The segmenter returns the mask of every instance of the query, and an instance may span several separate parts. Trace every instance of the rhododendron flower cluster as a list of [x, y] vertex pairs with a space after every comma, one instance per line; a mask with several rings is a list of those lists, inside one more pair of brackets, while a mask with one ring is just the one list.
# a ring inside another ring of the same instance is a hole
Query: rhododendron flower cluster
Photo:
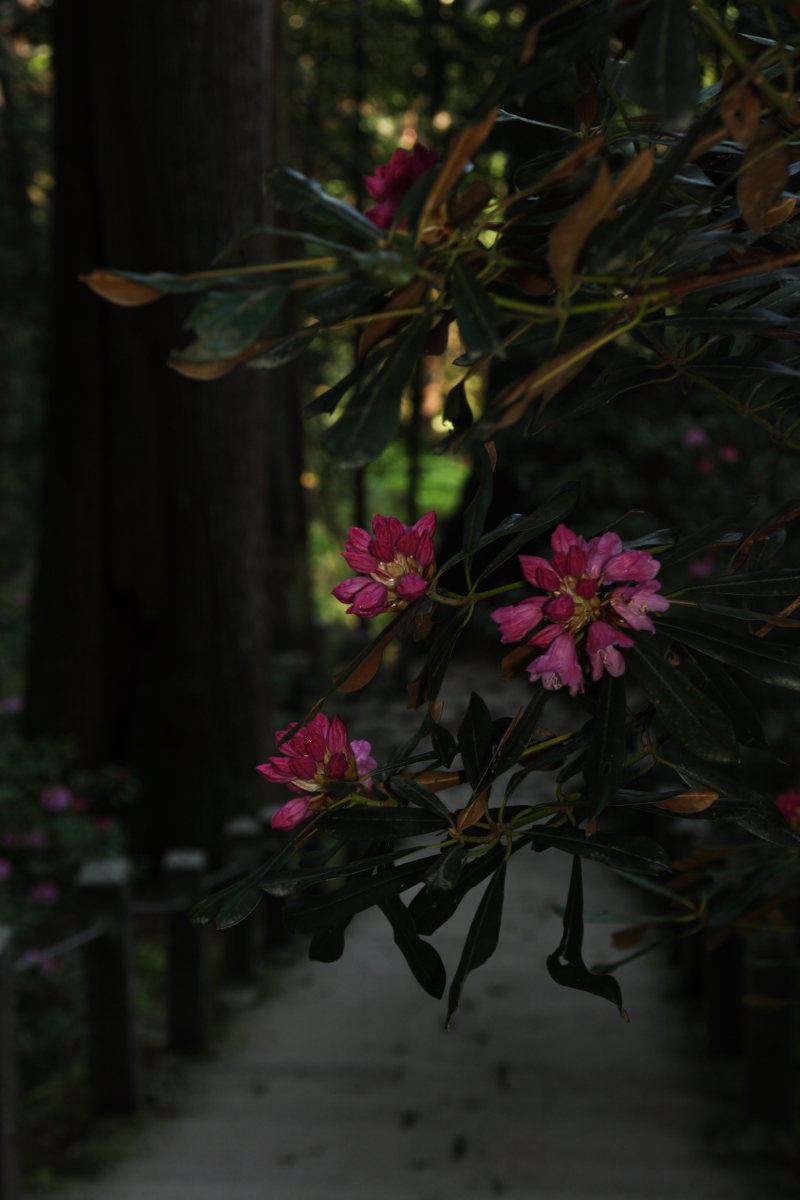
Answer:
[[794, 832], [800, 835], [800, 791], [789, 791], [778, 796], [777, 801], [779, 809]]
[[370, 196], [379, 203], [365, 212], [366, 217], [382, 230], [392, 227], [401, 202], [418, 178], [440, 161], [438, 154], [417, 142], [412, 150], [396, 149], [387, 165], [378, 165], [374, 176], [363, 176]]
[[[345, 782], [370, 784], [369, 773], [376, 769], [377, 762], [371, 757], [371, 744], [364, 740], [350, 740], [344, 723], [338, 715], [332, 720], [320, 712], [305, 727], [289, 726], [297, 731], [278, 747], [279, 753], [257, 768], [270, 781], [286, 785], [299, 794], [285, 803], [272, 818], [272, 827], [290, 830], [318, 811], [329, 806], [328, 788], [331, 783]], [[276, 740], [279, 744], [289, 730], [276, 733]]]
[[436, 513], [430, 512], [410, 527], [395, 517], [374, 516], [371, 533], [357, 526], [350, 529], [343, 555], [348, 565], [361, 574], [345, 580], [334, 588], [332, 594], [343, 603], [349, 604], [348, 613], [370, 618], [382, 613], [402, 610], [425, 593], [436, 570], [433, 536], [436, 530]]
[[655, 632], [649, 613], [668, 610], [670, 602], [660, 594], [660, 583], [653, 581], [661, 566], [656, 558], [640, 550], [626, 550], [617, 533], [607, 533], [587, 541], [561, 524], [550, 537], [554, 553], [552, 561], [538, 556], [519, 555], [523, 573], [529, 583], [547, 593], [495, 611], [491, 616], [500, 627], [503, 642], [523, 642], [542, 651], [527, 667], [529, 677], [551, 691], [567, 686], [572, 696], [584, 690], [584, 668], [578, 653], [578, 643], [585, 631], [585, 648], [594, 681], [599, 680], [604, 672], [617, 677], [626, 670], [622, 651], [634, 644], [625, 630]]

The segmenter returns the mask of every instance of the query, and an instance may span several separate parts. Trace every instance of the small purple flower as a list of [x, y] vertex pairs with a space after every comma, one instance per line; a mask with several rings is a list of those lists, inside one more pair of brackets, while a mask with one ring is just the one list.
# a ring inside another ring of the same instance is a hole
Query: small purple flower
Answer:
[[20, 695], [13, 695], [0, 700], [0, 714], [5, 715], [11, 715], [16, 714], [22, 711], [24, 707], [24, 698]]
[[9, 878], [12, 872], [12, 867], [10, 861], [4, 858], [0, 858], [0, 881], [3, 881]]
[[60, 897], [60, 889], [58, 885], [51, 881], [41, 881], [33, 886], [28, 893], [28, 898], [31, 903], [38, 906], [47, 907], [56, 903]]
[[684, 432], [682, 439], [684, 445], [689, 448], [695, 448], [703, 446], [707, 444], [709, 440], [709, 435], [702, 427], [694, 426]]
[[74, 799], [73, 793], [66, 787], [59, 785], [47, 788], [41, 793], [40, 800], [41, 806], [48, 811], [54, 813], [59, 813], [67, 810], [72, 807]]

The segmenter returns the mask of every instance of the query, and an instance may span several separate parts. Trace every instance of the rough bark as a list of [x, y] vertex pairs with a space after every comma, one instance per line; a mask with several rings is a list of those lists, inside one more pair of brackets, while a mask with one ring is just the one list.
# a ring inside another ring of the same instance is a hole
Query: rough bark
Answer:
[[273, 123], [274, 5], [264, 0], [138, 0], [130, 5], [101, 0], [59, 0], [54, 8], [57, 85], [55, 251], [50, 393], [41, 549], [30, 657], [28, 731], [72, 735], [84, 762], [116, 761], [130, 766], [143, 780], [140, 839], [153, 854], [174, 843], [209, 845], [223, 816], [263, 800], [253, 768], [270, 751], [269, 598], [272, 587], [271, 552], [281, 506], [295, 504], [296, 478], [277, 485], [269, 463], [287, 461], [287, 449], [273, 440], [297, 435], [282, 392], [266, 373], [243, 370], [213, 384], [190, 383], [165, 367], [187, 306], [172, 297], [144, 309], [112, 309], [78, 282], [78, 275], [96, 266], [183, 271], [208, 265], [235, 231], [263, 220], [261, 178], [269, 155]]

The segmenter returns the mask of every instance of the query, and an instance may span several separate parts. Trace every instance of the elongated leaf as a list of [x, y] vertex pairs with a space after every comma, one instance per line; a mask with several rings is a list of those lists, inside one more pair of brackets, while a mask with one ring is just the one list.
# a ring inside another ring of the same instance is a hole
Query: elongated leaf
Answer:
[[513, 535], [507, 544], [498, 552], [479, 576], [478, 582], [491, 574], [541, 534], [553, 528], [565, 519], [573, 509], [579, 498], [581, 486], [577, 483], [567, 483], [531, 513], [520, 520], [511, 531]]
[[457, 133], [451, 142], [440, 172], [433, 182], [420, 215], [419, 224], [419, 231], [422, 235], [429, 225], [435, 222], [438, 211], [448, 194], [460, 178], [472, 157], [485, 141], [492, 129], [499, 111], [495, 108], [481, 121], [466, 127]]
[[683, 675], [679, 669], [666, 661], [656, 646], [652, 646], [646, 637], [639, 637], [632, 648], [626, 651], [626, 658], [634, 670], [643, 689], [655, 707], [660, 721], [691, 752], [715, 761], [730, 762], [738, 761], [739, 751], [733, 728], [725, 715]]
[[800, 840], [792, 831], [774, 802], [739, 776], [731, 776], [719, 767], [685, 756], [675, 767], [684, 780], [691, 785], [712, 788], [722, 796], [741, 801], [742, 805], [728, 814], [724, 805], [719, 803], [702, 816], [730, 819], [755, 836], [780, 846], [798, 848]]
[[638, 104], [661, 117], [667, 129], [681, 129], [688, 125], [694, 112], [701, 86], [701, 75], [688, 3], [684, 0], [657, 0], [650, 7], [641, 25], [636, 41], [633, 61], [625, 75], [625, 88], [628, 95]]
[[534, 692], [526, 707], [515, 717], [498, 745], [492, 767], [492, 775], [495, 777], [502, 774], [515, 764], [532, 739], [538, 728], [545, 705], [550, 698], [550, 694], [543, 688], [537, 688]]
[[316, 335], [313, 331], [304, 331], [299, 334], [286, 337], [276, 341], [274, 345], [260, 352], [254, 357], [248, 357], [246, 364], [247, 368], [269, 370], [279, 368], [293, 361], [308, 349]]
[[327, 454], [343, 467], [362, 467], [377, 458], [389, 443], [398, 425], [402, 395], [424, 350], [431, 324], [431, 316], [428, 312], [418, 315], [396, 339], [390, 356], [373, 381], [351, 399], [346, 410], [336, 423], [327, 430], [321, 440]]
[[231, 357], [248, 348], [263, 332], [268, 323], [282, 309], [290, 290], [284, 286], [251, 291], [207, 292], [186, 320], [187, 325], [194, 330], [199, 344], [197, 348], [211, 359]]
[[[503, 860], [505, 852], [501, 846], [495, 845], [478, 857], [469, 860], [463, 869], [457, 882], [447, 891], [425, 889], [414, 895], [409, 907], [419, 934], [431, 935], [453, 915], [461, 902], [468, 893], [496, 870]], [[438, 862], [436, 867], [431, 868], [429, 875], [435, 875], [439, 866]], [[520, 841], [517, 846], [524, 844]]]
[[331, 963], [340, 960], [345, 948], [345, 932], [350, 922], [349, 919], [337, 924], [325, 927], [314, 932], [310, 939], [308, 949], [308, 957], [313, 961]]
[[426, 663], [419, 677], [409, 685], [409, 706], [416, 708], [425, 700], [435, 700], [441, 687], [447, 669], [458, 641], [465, 628], [468, 619], [465, 614], [456, 610], [451, 616], [447, 617], [437, 631]]
[[661, 847], [649, 838], [623, 834], [599, 833], [588, 838], [583, 830], [568, 828], [553, 828], [535, 826], [525, 831], [525, 837], [538, 846], [555, 848], [567, 853], [602, 863], [612, 868], [624, 870], [636, 874], [661, 875], [668, 869], [669, 861]]
[[458, 1006], [466, 978], [469, 972], [484, 964], [494, 952], [497, 946], [502, 917], [506, 865], [504, 861], [490, 881], [481, 899], [470, 926], [459, 963], [452, 981], [448, 999], [447, 1028], [451, 1028], [453, 1014]]
[[466, 852], [466, 846], [456, 845], [443, 852], [436, 867], [430, 871], [425, 881], [426, 888], [432, 892], [451, 892], [456, 886], [460, 879], [464, 867]]
[[286, 906], [287, 924], [301, 931], [310, 932], [337, 924], [363, 910], [400, 893], [424, 878], [437, 856], [428, 856], [391, 869], [380, 871], [366, 878], [355, 880], [330, 895], [305, 897], [297, 901], [291, 899]]
[[308, 403], [303, 410], [304, 417], [308, 418], [322, 414], [330, 414], [334, 412], [343, 398], [360, 380], [364, 378], [370, 368], [363, 362], [349, 372], [335, 384]]
[[355, 313], [363, 311], [378, 292], [378, 286], [358, 280], [351, 280], [328, 287], [305, 298], [303, 302], [305, 309], [324, 323], [337, 322]]
[[451, 388], [447, 394], [442, 415], [443, 421], [451, 426], [454, 431], [459, 432], [469, 429], [474, 422], [472, 411], [467, 399], [465, 385], [462, 380]]
[[391, 924], [396, 944], [403, 954], [410, 969], [416, 980], [427, 993], [438, 999], [443, 995], [446, 982], [446, 975], [443, 963], [435, 948], [419, 937], [410, 913], [398, 896], [392, 896], [380, 902], [379, 906]]
[[727, 668], [706, 656], [692, 656], [696, 664], [706, 679], [708, 693], [712, 699], [730, 719], [739, 742], [766, 746], [765, 738], [762, 728], [759, 714], [747, 695], [737, 686]]
[[456, 741], [451, 732], [438, 722], [432, 721], [430, 730], [431, 743], [440, 764], [445, 767], [449, 767], [452, 763], [458, 750]]
[[739, 573], [691, 584], [683, 588], [681, 592], [705, 591], [732, 595], [779, 596], [800, 594], [800, 568], [773, 568], [745, 573]]
[[467, 778], [473, 789], [477, 790], [488, 771], [491, 758], [493, 729], [491, 716], [482, 697], [472, 692], [467, 710], [458, 732], [458, 744]]
[[590, 817], [595, 817], [614, 799], [623, 775], [626, 747], [626, 692], [623, 678], [612, 676], [606, 673], [603, 677], [596, 715], [592, 730], [592, 739], [584, 763], [584, 775], [590, 802]]
[[732, 532], [736, 521], [741, 514], [735, 514], [733, 518], [729, 516], [711, 522], [684, 538], [675, 546], [666, 551], [661, 557], [662, 569], [670, 568], [697, 556], [709, 547], [722, 541], [733, 545], [742, 535]]
[[387, 781], [387, 785], [392, 793], [404, 802], [433, 814], [439, 819], [439, 828], [443, 819], [448, 822], [453, 821], [453, 816], [437, 795], [412, 779], [407, 779], [400, 776], [395, 776]]
[[476, 276], [460, 263], [456, 263], [451, 273], [450, 290], [456, 317], [463, 342], [472, 361], [500, 349], [497, 328], [497, 311], [490, 294]]
[[574, 857], [567, 902], [564, 913], [562, 938], [556, 951], [547, 958], [547, 969], [552, 978], [561, 985], [600, 996], [615, 1004], [624, 1020], [629, 1020], [623, 1007], [621, 990], [618, 982], [611, 974], [595, 975], [586, 967], [582, 956], [583, 934], [583, 895], [581, 859]]
[[313, 218], [321, 218], [355, 234], [361, 239], [370, 242], [378, 242], [383, 235], [381, 231], [369, 220], [354, 208], [326, 192], [319, 183], [289, 168], [276, 167], [267, 172], [265, 179], [266, 192], [276, 205], [294, 213], [303, 212]]
[[684, 610], [678, 615], [672, 609], [669, 616], [659, 623], [660, 627], [677, 641], [699, 652], [771, 684], [793, 690], [800, 690], [800, 657], [797, 652], [773, 645], [766, 639], [747, 634], [717, 618], [713, 621], [693, 611]]
[[768, 622], [773, 624], [776, 628], [789, 628], [800, 629], [800, 621], [790, 618], [784, 618], [779, 615], [760, 611], [754, 609], [716, 603], [702, 599], [696, 601], [695, 611], [698, 616], [702, 613], [716, 614], [729, 620], [733, 620], [750, 623]]
[[262, 883], [261, 887], [263, 891], [278, 896], [285, 896], [327, 882], [372, 870], [377, 867], [385, 867], [399, 859], [416, 852], [418, 847], [407, 847], [403, 849], [344, 862], [339, 862], [332, 866], [318, 868], [309, 866], [271, 875], [268, 883]]
[[496, 456], [492, 442], [484, 445], [478, 455], [477, 470], [477, 491], [464, 512], [464, 541], [465, 557], [469, 557], [478, 548], [486, 517], [493, 496], [493, 474], [496, 463]]
[[369, 838], [412, 837], [419, 835], [430, 835], [447, 828], [452, 821], [452, 815], [445, 810], [439, 813], [414, 807], [402, 808], [387, 807], [375, 808], [358, 807], [326, 813], [321, 826], [338, 838], [349, 840], [359, 837]]

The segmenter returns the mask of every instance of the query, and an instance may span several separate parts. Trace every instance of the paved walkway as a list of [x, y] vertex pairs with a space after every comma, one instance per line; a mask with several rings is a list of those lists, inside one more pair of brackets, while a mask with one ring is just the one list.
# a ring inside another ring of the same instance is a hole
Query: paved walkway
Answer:
[[[443, 1032], [444, 1006], [425, 996], [410, 978], [378, 913], [355, 924], [344, 958], [334, 966], [297, 961], [280, 968], [273, 997], [239, 1018], [224, 1055], [193, 1073], [193, 1083], [176, 1116], [159, 1120], [143, 1133], [133, 1156], [102, 1179], [69, 1191], [72, 1200], [440, 1200], [451, 1197], [515, 1197], [534, 1200], [761, 1200], [791, 1193], [746, 1175], [735, 1154], [711, 1156], [709, 1138], [736, 1131], [737, 1099], [700, 1056], [698, 1035], [663, 962], [648, 958], [629, 965], [621, 976], [630, 1025], [605, 1001], [559, 988], [547, 976], [543, 958], [559, 941], [560, 923], [549, 908], [565, 894], [569, 862], [552, 852], [513, 863], [503, 936], [495, 958], [470, 977], [453, 1033]], [[634, 898], [600, 872], [587, 871], [587, 908], [630, 906]], [[459, 933], [445, 929], [438, 942], [452, 969], [460, 947]], [[608, 954], [608, 928], [594, 925], [595, 958]]]

